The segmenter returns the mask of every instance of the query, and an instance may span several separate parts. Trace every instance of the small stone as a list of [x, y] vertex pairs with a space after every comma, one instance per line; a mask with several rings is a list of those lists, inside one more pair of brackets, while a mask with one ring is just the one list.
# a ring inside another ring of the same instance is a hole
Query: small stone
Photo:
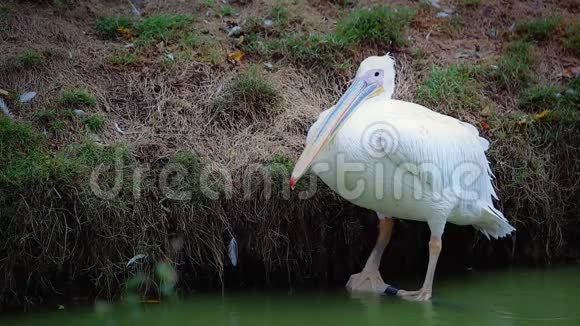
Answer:
[[449, 14], [447, 12], [441, 11], [442, 12], [438, 12], [436, 16], [439, 18], [445, 18], [449, 17]]
[[205, 14], [206, 17], [209, 17], [213, 15], [213, 10], [209, 9], [211, 10], [208, 10]]
[[229, 30], [228, 35], [230, 37], [236, 37], [242, 34], [242, 30], [240, 26], [234, 26]]
[[555, 97], [558, 98], [562, 97], [562, 94], [561, 93], [557, 93], [556, 92]]
[[576, 90], [572, 89], [567, 89], [566, 91], [566, 95], [567, 94], [573, 95], [576, 94]]
[[270, 71], [272, 71], [274, 68], [273, 64], [269, 62], [265, 63], [264, 64], [265, 68]]
[[74, 112], [73, 113], [79, 118], [83, 119], [87, 117], [89, 115], [86, 112], [80, 109], [76, 109], [72, 111]]
[[269, 27], [273, 26], [273, 21], [270, 19], [265, 19], [263, 22], [265, 27]]

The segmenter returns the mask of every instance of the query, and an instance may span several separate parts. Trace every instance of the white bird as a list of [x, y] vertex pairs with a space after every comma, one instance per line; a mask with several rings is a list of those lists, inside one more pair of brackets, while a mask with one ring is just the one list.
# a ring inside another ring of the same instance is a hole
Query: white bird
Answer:
[[[291, 188], [310, 167], [331, 188], [343, 197], [356, 205], [376, 211], [379, 218], [379, 234], [377, 242], [362, 271], [350, 277], [346, 287], [352, 291], [369, 291], [396, 295], [407, 299], [423, 301], [431, 298], [435, 269], [442, 246], [441, 239], [446, 222], [462, 225], [472, 225], [488, 237], [499, 238], [510, 234], [514, 229], [499, 210], [495, 209], [492, 199], [497, 197], [492, 184], [493, 175], [485, 153], [490, 143], [480, 136], [474, 126], [413, 103], [391, 99], [395, 88], [395, 69], [393, 60], [388, 54], [381, 57], [369, 57], [362, 62], [351, 85], [335, 106], [323, 112], [308, 132], [306, 148], [296, 164], [290, 180]], [[394, 223], [393, 217], [427, 222], [431, 231], [429, 243], [429, 262], [423, 286], [417, 291], [399, 290], [384, 283], [379, 272], [381, 256], [390, 239]]]

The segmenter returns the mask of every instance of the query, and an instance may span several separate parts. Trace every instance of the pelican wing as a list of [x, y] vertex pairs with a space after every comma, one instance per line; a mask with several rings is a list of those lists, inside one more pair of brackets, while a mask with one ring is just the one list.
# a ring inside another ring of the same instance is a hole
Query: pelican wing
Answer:
[[377, 102], [380, 108], [369, 108], [373, 113], [377, 112], [380, 117], [372, 117], [385, 122], [385, 128], [392, 128], [385, 134], [377, 133], [378, 139], [372, 141], [383, 142], [384, 147], [387, 151], [386, 156], [399, 167], [418, 177], [423, 182], [432, 186], [438, 185], [445, 189], [452, 189], [459, 198], [467, 198], [477, 193], [480, 200], [491, 204], [491, 197], [498, 199], [491, 181], [493, 176], [485, 152], [489, 146], [489, 142], [481, 137], [474, 126], [451, 117], [437, 113], [417, 104], [402, 101], [392, 100], [387, 102]]

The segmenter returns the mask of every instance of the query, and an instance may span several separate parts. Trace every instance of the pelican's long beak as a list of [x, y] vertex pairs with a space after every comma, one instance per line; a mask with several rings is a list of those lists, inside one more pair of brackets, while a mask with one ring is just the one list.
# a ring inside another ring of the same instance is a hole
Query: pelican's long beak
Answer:
[[377, 83], [369, 83], [362, 79], [356, 78], [334, 108], [325, 118], [319, 130], [311, 143], [307, 144], [305, 149], [301, 155], [295, 166], [290, 179], [290, 185], [292, 189], [300, 178], [308, 169], [318, 154], [333, 138], [338, 130], [359, 106], [364, 101], [379, 94], [382, 90], [382, 86]]

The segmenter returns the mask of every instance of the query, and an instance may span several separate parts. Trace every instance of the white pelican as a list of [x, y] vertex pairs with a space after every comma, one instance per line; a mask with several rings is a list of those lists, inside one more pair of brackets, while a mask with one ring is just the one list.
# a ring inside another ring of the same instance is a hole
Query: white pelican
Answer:
[[[323, 112], [308, 132], [306, 147], [296, 164], [290, 180], [291, 188], [310, 167], [329, 187], [354, 204], [376, 211], [379, 218], [379, 234], [377, 242], [362, 271], [350, 277], [346, 287], [352, 291], [367, 291], [396, 295], [406, 299], [422, 301], [431, 299], [434, 274], [438, 258], [442, 248], [442, 236], [446, 222], [462, 225], [472, 225], [488, 237], [501, 238], [515, 230], [494, 206], [492, 198], [497, 199], [492, 183], [492, 174], [485, 153], [490, 143], [480, 136], [474, 126], [413, 103], [390, 99], [396, 86], [394, 60], [388, 55], [380, 57], [369, 57], [362, 62], [351, 85], [335, 106]], [[431, 232], [429, 243], [429, 261], [423, 286], [417, 291], [399, 290], [384, 283], [379, 272], [381, 256], [390, 239], [394, 222], [392, 217], [428, 222]]]

